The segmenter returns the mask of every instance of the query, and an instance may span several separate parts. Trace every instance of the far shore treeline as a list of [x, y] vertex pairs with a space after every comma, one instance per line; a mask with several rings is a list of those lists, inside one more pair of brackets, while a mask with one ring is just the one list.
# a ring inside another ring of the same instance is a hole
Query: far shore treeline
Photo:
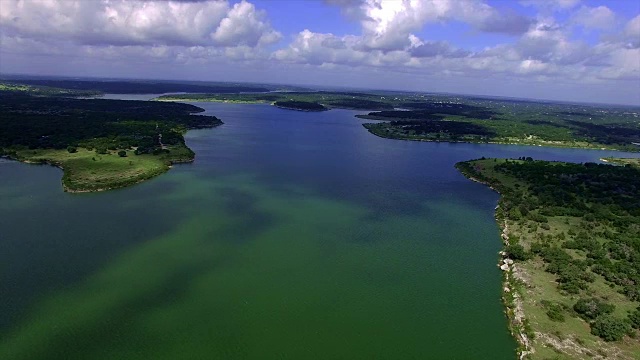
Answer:
[[[426, 94], [386, 91], [314, 91], [297, 87], [247, 84], [158, 81], [107, 81], [64, 79], [34, 79], [12, 78], [0, 80], [0, 109], [3, 115], [0, 125], [0, 154], [23, 161], [51, 163], [65, 169], [63, 184], [68, 191], [103, 190], [138, 182], [167, 170], [171, 163], [193, 161], [195, 154], [185, 145], [183, 135], [188, 129], [217, 126], [223, 123], [215, 117], [193, 115], [203, 109], [182, 102], [196, 102], [209, 101], [239, 103], [267, 103], [287, 110], [310, 111], [324, 111], [332, 109], [352, 109], [368, 112], [357, 117], [381, 121], [363, 124], [369, 132], [381, 137], [406, 140], [495, 143], [640, 151], [639, 109], [634, 107], [568, 104], [437, 94]], [[151, 101], [127, 101], [98, 99], [106, 92], [135, 94], [179, 92], [161, 96]], [[125, 167], [132, 177], [124, 182], [115, 175]], [[117, 161], [106, 157], [110, 154], [124, 159]], [[106, 175], [102, 177], [87, 176], [97, 172]], [[141, 156], [136, 163], [129, 155]], [[147, 170], [132, 171], [141, 166]], [[156, 156], [148, 160], [145, 155]]]
[[[266, 103], [296, 110], [350, 109], [368, 111], [367, 114], [357, 115], [358, 118], [383, 121], [363, 125], [372, 133], [381, 137], [405, 140], [492, 143], [620, 150], [636, 152], [640, 151], [640, 107], [571, 104], [449, 95], [384, 92], [285, 91], [260, 94], [173, 94], [160, 96], [155, 100], [166, 101], [252, 103]], [[281, 106], [288, 103], [292, 106]]]

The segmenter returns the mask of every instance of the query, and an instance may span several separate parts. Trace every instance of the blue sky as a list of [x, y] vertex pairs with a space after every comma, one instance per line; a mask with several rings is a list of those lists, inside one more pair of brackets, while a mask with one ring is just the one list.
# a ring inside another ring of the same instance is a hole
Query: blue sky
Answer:
[[640, 104], [640, 2], [628, 0], [607, 1], [587, 0], [208, 0], [0, 0], [0, 72], [52, 75], [291, 83], [295, 84], [510, 96], [576, 101]]

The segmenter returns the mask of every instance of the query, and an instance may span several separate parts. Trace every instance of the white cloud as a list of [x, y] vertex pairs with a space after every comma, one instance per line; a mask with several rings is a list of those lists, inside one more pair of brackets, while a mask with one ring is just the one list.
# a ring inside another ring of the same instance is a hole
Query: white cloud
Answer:
[[305, 29], [296, 36], [290, 45], [286, 48], [275, 51], [272, 57], [277, 60], [288, 62], [303, 63], [319, 65], [326, 63], [358, 65], [375, 62], [371, 59], [374, 55], [370, 52], [363, 51], [355, 49], [359, 39], [354, 36], [338, 37], [329, 33], [315, 33]]
[[605, 30], [610, 29], [616, 24], [616, 16], [610, 9], [605, 6], [592, 7], [583, 6], [574, 14], [573, 20], [578, 24], [590, 29], [596, 29]]
[[520, 62], [518, 69], [519, 73], [527, 74], [531, 74], [533, 73], [537, 74], [544, 73], [550, 66], [550, 64], [542, 62], [543, 61], [527, 59]]
[[279, 40], [281, 36], [278, 32], [272, 30], [270, 24], [265, 21], [266, 15], [262, 12], [257, 12], [253, 4], [243, 1], [234, 5], [227, 15], [220, 23], [216, 30], [211, 36], [219, 45], [230, 46], [242, 45], [245, 46], [254, 46], [262, 43], [267, 44], [275, 42]]
[[[446, 42], [424, 40], [411, 33], [425, 18], [413, 4], [397, 2], [388, 6], [384, 3], [374, 11], [368, 12], [369, 20], [363, 24], [363, 34], [338, 37], [332, 34], [315, 33], [308, 30], [301, 32], [288, 47], [277, 51], [273, 55], [273, 59], [292, 63], [318, 65], [323, 69], [341, 66], [356, 68], [381, 68], [391, 72], [404, 72], [409, 70], [423, 74], [447, 74], [451, 76], [490, 78], [520, 78], [538, 81], [562, 81], [588, 83], [602, 82], [606, 79], [639, 79], [637, 53], [620, 42], [603, 43], [597, 46], [591, 46], [586, 43], [572, 38], [571, 27], [566, 24], [559, 23], [552, 17], [539, 17], [518, 40], [512, 43], [501, 44], [476, 52], [458, 48]], [[470, 22], [489, 18], [494, 9], [482, 6], [476, 8], [472, 6], [468, 9], [456, 8], [457, 17], [466, 19]], [[626, 33], [635, 34], [639, 20], [633, 19], [626, 27]], [[453, 8], [441, 7], [442, 13], [449, 13]], [[595, 22], [592, 26], [604, 26], [604, 22]], [[443, 2], [439, 5], [453, 5], [453, 2]], [[601, 13], [602, 9], [596, 8], [595, 13]]]
[[[630, 48], [620, 47], [619, 44], [602, 44], [597, 47], [598, 52], [606, 54], [609, 65], [601, 69], [601, 71], [597, 73], [597, 78], [608, 79], [632, 80], [639, 84], [640, 84], [640, 48]], [[637, 89], [640, 90], [640, 85], [637, 85]]]
[[[273, 51], [273, 45], [281, 39], [281, 34], [271, 27], [266, 14], [247, 1], [141, 0], [135, 1], [113, 0], [0, 0], [0, 65], [5, 69], [20, 69], [21, 62], [37, 63], [42, 69], [64, 67], [72, 70], [81, 65], [91, 74], [99, 63], [101, 69], [117, 68], [137, 75], [137, 71], [153, 74], [158, 69], [211, 73], [248, 80], [261, 74], [275, 74], [276, 81], [301, 82], [307, 77], [325, 81], [320, 74], [335, 73], [356, 77], [365, 83], [371, 78], [392, 80], [396, 78], [414, 79], [418, 88], [419, 79], [445, 79], [455, 82], [475, 81], [482, 90], [486, 84], [545, 82], [554, 84], [613, 84], [640, 80], [640, 14], [623, 25], [610, 8], [580, 6], [577, 0], [540, 1], [528, 0], [520, 3], [534, 6], [539, 13], [535, 19], [493, 7], [480, 0], [325, 0], [341, 7], [350, 18], [360, 24], [361, 32], [340, 37], [331, 33], [305, 30], [293, 35], [290, 43]], [[478, 38], [485, 48], [463, 49], [423, 30], [430, 23], [456, 27], [460, 21], [472, 29], [463, 36]], [[595, 46], [576, 38], [575, 24], [603, 32]], [[489, 32], [510, 35], [490, 38], [501, 39], [502, 43], [487, 43], [482, 37]], [[235, 74], [228, 74], [227, 69], [243, 69]]]
[[533, 20], [512, 11], [502, 12], [480, 0], [328, 0], [330, 4], [341, 6], [351, 17], [360, 21], [362, 28], [362, 43], [363, 49], [388, 51], [399, 50], [403, 49], [410, 45], [410, 35], [420, 30], [427, 24], [460, 21], [470, 25], [479, 32], [501, 33], [515, 35], [525, 33]]
[[625, 32], [627, 36], [640, 38], [640, 15], [638, 15], [632, 19], [626, 24], [625, 28]]
[[253, 5], [244, 1], [230, 7], [227, 1], [185, 2], [179, 1], [65, 0], [3, 0], [0, 9], [0, 28], [3, 32], [38, 39], [65, 39], [88, 45], [172, 45], [191, 46], [195, 45], [210, 46], [256, 46], [263, 43], [271, 43], [280, 39], [280, 34], [272, 29], [264, 13], [257, 11]]
[[464, 57], [470, 55], [470, 52], [462, 49], [456, 48], [452, 46], [448, 43], [443, 41], [428, 41], [426, 42], [420, 42], [420, 44], [416, 44], [408, 49], [409, 53], [413, 56], [419, 58], [425, 58], [439, 56], [443, 56], [449, 58], [455, 58]]

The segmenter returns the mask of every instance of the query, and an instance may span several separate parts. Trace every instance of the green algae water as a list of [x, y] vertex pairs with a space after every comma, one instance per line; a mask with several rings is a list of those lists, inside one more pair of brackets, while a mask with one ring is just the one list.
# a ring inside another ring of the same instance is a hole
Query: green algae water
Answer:
[[500, 300], [502, 278], [496, 263], [501, 243], [492, 212], [499, 196], [483, 186], [467, 180], [452, 167], [455, 162], [482, 156], [516, 157], [520, 156], [573, 161], [591, 161], [612, 153], [578, 150], [486, 145], [418, 143], [381, 139], [367, 133], [352, 111], [336, 110], [320, 113], [304, 113], [260, 105], [197, 104], [227, 123], [221, 127], [188, 132], [188, 145], [197, 153], [196, 163], [176, 166], [167, 174], [130, 188], [95, 194], [63, 194], [59, 169], [0, 160], [0, 359], [513, 359], [516, 345], [510, 336]]

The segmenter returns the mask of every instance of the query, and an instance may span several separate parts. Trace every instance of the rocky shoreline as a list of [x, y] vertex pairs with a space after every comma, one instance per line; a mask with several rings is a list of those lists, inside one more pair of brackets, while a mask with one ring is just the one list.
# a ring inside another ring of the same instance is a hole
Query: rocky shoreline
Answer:
[[[503, 250], [499, 252], [500, 258], [497, 265], [503, 272], [502, 293], [502, 298], [505, 308], [505, 312], [509, 321], [509, 329], [512, 335], [518, 344], [517, 355], [520, 360], [526, 359], [526, 357], [534, 352], [531, 340], [526, 330], [527, 322], [523, 304], [521, 288], [526, 282], [520, 270], [512, 259], [508, 258], [507, 253]], [[503, 219], [498, 215], [500, 210], [500, 202], [495, 209], [495, 218], [501, 229], [501, 237], [504, 247], [509, 246], [509, 227], [506, 219]], [[500, 192], [490, 184], [475, 178], [463, 172], [464, 175], [470, 180], [487, 186], [501, 196]]]

